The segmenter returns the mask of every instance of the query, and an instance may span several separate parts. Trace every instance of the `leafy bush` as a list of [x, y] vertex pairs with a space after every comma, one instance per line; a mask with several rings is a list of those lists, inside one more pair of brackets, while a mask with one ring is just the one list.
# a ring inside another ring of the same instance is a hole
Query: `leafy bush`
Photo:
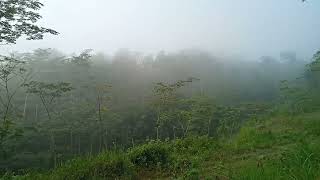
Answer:
[[170, 152], [170, 148], [169, 143], [165, 142], [157, 141], [151, 141], [143, 145], [130, 149], [128, 153], [130, 159], [133, 164], [138, 166], [140, 167], [149, 168], [162, 167], [162, 168], [168, 166], [172, 160]]
[[100, 179], [115, 179], [119, 178], [132, 177], [134, 174], [133, 167], [130, 161], [126, 157], [124, 153], [114, 152], [109, 152], [100, 155], [94, 158], [91, 157], [76, 159], [67, 163], [67, 164], [53, 171], [51, 175], [52, 179], [68, 179], [73, 180]]
[[245, 149], [264, 148], [269, 147], [273, 144], [274, 144], [276, 139], [274, 136], [271, 131], [259, 130], [257, 128], [253, 127], [242, 127], [238, 135], [235, 139], [235, 145], [237, 149]]
[[186, 154], [197, 155], [202, 154], [206, 151], [210, 150], [210, 151], [218, 149], [219, 147], [218, 143], [211, 138], [205, 137], [207, 136], [199, 137], [192, 137], [194, 136], [183, 139], [178, 139], [174, 141], [173, 147], [174, 151], [180, 154]]
[[171, 165], [171, 170], [173, 170], [174, 174], [180, 174], [185, 172], [189, 172], [191, 170], [196, 168], [211, 155], [216, 152], [216, 150], [220, 147], [216, 140], [213, 139], [206, 136], [201, 137], [193, 136], [189, 136], [189, 137], [182, 139], [178, 139], [172, 142], [171, 147], [173, 156], [173, 160], [174, 160]]
[[14, 180], [15, 178], [15, 177], [14, 173], [10, 172], [6, 172], [1, 178], [0, 176], [0, 180]]

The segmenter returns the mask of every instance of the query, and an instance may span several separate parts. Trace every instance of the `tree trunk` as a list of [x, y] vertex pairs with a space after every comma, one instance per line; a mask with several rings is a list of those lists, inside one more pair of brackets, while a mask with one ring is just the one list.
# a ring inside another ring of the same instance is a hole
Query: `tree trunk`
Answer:
[[158, 108], [157, 122], [157, 123], [156, 127], [157, 125], [156, 130], [156, 137], [158, 141], [159, 139], [159, 134], [160, 120], [160, 109]]
[[36, 105], [35, 116], [35, 122], [39, 121], [38, 120], [38, 104]]
[[173, 138], [175, 141], [176, 137], [175, 126], [173, 126]]
[[207, 135], [209, 138], [210, 136], [210, 131], [211, 121], [211, 117], [208, 122]]
[[99, 153], [101, 153], [102, 149], [102, 135], [101, 137], [100, 132], [98, 136], [99, 136]]
[[159, 139], [159, 127], [157, 125], [156, 130], [156, 137], [158, 141]]
[[24, 108], [23, 113], [23, 117], [25, 121], [26, 119], [26, 110], [27, 106], [28, 92], [25, 97]]
[[51, 141], [51, 145], [50, 149], [52, 157], [53, 163], [53, 167], [56, 168], [57, 162], [55, 148], [55, 140], [54, 135], [52, 131], [50, 131]]
[[93, 154], [93, 137], [91, 134], [90, 139], [90, 156], [94, 155]]
[[80, 156], [81, 152], [81, 138], [79, 134], [78, 145], [78, 153]]
[[70, 149], [72, 155], [73, 153], [73, 132], [71, 128], [70, 130]]
[[106, 127], [105, 132], [105, 137], [104, 135], [105, 138], [103, 139], [104, 141], [103, 140], [104, 144], [105, 149], [109, 148], [106, 146], [108, 146], [107, 137], [108, 132]]
[[131, 139], [132, 147], [135, 147], [134, 139], [133, 138]]

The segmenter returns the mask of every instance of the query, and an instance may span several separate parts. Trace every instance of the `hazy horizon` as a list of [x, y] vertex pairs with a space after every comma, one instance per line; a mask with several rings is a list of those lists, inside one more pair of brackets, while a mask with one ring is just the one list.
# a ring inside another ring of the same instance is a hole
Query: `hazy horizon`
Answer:
[[46, 35], [44, 40], [38, 41], [28, 41], [21, 39], [14, 46], [2, 46], [2, 51], [6, 52], [19, 51], [30, 51], [37, 48], [55, 48], [67, 53], [78, 52], [84, 49], [93, 49], [97, 52], [101, 52], [109, 54], [114, 52], [118, 49], [123, 48], [146, 53], [155, 53], [162, 50], [171, 52], [189, 48], [203, 49], [215, 54], [237, 56], [254, 59], [264, 55], [278, 56], [281, 51], [295, 51], [299, 57], [308, 58], [320, 48], [320, 33], [318, 33], [320, 22], [316, 20], [320, 15], [320, 2], [313, 0], [303, 3], [299, 0], [287, 0], [279, 1], [275, 0], [263, 1], [253, 1], [211, 0], [204, 0], [200, 1], [190, 0], [109, 0], [105, 1], [99, 0], [86, 1], [82, 0], [43, 0], [45, 7], [40, 11], [43, 17], [39, 24], [55, 29], [61, 34], [57, 36]]

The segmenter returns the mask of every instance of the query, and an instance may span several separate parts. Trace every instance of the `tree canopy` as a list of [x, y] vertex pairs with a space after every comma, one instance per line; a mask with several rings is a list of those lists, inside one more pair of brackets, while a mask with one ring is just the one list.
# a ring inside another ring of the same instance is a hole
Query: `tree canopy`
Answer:
[[43, 4], [37, 0], [1, 0], [0, 3], [0, 43], [5, 44], [14, 44], [20, 37], [25, 36], [27, 40], [36, 40], [43, 39], [44, 34], [49, 33], [57, 36], [58, 32], [52, 29], [47, 28], [39, 26], [35, 23], [43, 17], [37, 12], [43, 7]]

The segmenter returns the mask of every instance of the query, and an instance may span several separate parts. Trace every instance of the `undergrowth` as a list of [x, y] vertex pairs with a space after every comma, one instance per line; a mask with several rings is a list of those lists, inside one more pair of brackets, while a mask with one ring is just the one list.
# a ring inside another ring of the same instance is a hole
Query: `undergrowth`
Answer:
[[317, 118], [319, 114], [306, 114], [298, 116], [293, 119], [281, 116], [259, 121], [254, 120], [247, 122], [233, 138], [227, 141], [223, 139], [219, 139], [207, 137], [188, 137], [181, 139], [163, 141], [157, 140], [149, 141], [144, 144], [131, 148], [126, 151], [109, 151], [94, 157], [81, 157], [68, 162], [50, 172], [42, 173], [33, 173], [31, 172], [24, 176], [16, 176], [12, 173], [8, 173], [1, 178], [1, 180], [30, 179], [58, 180], [63, 179], [67, 180], [98, 179], [208, 179], [222, 179], [259, 180], [284, 179], [311, 180], [320, 178], [320, 124]]

